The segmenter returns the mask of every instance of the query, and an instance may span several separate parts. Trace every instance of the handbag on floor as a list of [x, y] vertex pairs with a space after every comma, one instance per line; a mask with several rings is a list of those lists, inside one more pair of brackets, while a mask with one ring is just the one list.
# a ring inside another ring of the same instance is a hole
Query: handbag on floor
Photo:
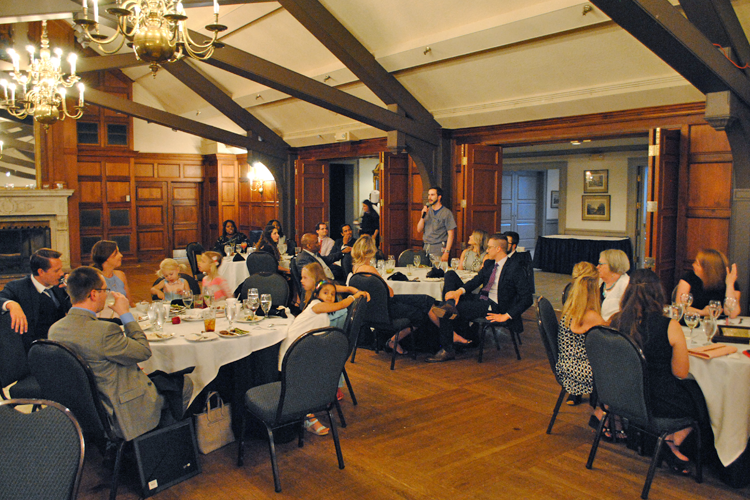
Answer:
[[[199, 449], [202, 454], [207, 454], [235, 441], [234, 435], [232, 431], [231, 416], [231, 404], [225, 404], [217, 392], [210, 392], [207, 397], [205, 412], [195, 415], [195, 421], [196, 435]], [[216, 396], [216, 404], [214, 408], [211, 408], [211, 399]]]

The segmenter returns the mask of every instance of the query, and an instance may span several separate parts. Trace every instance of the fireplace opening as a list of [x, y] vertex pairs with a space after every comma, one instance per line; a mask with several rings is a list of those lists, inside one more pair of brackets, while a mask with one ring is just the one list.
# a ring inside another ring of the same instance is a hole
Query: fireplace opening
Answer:
[[30, 221], [28, 222], [10, 222], [0, 223], [0, 275], [6, 277], [16, 275], [24, 275], [30, 273], [29, 259], [32, 253], [41, 248], [51, 247], [51, 233], [49, 223], [44, 221]]

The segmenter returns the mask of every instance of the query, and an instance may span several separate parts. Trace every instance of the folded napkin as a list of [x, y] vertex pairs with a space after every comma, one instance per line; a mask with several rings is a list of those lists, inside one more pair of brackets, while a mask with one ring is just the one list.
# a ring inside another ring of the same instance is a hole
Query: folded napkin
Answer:
[[429, 278], [440, 278], [444, 277], [445, 273], [442, 269], [433, 267], [427, 274], [426, 277]]
[[710, 345], [688, 349], [689, 354], [698, 357], [706, 359], [711, 359], [731, 354], [737, 352], [737, 347], [720, 344], [712, 344]]
[[391, 275], [391, 276], [387, 278], [388, 280], [397, 281], [409, 281], [408, 277], [402, 273], [400, 272], [396, 272]]
[[234, 262], [244, 262], [245, 260], [246, 259], [239, 254], [235, 254], [232, 260]]

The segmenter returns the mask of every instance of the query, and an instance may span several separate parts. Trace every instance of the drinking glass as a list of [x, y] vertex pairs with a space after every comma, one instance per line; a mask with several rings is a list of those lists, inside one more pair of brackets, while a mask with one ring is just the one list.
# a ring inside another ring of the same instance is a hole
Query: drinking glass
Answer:
[[150, 322], [153, 327], [156, 327], [156, 319], [158, 314], [158, 310], [157, 307], [161, 307], [160, 304], [155, 302], [155, 303], [150, 304], [150, 305], [147, 311], [148, 318]]
[[386, 272], [389, 274], [394, 272], [396, 262], [394, 258], [389, 258], [386, 262]]
[[142, 314], [146, 314], [147, 315], [149, 307], [149, 303], [145, 301], [141, 301], [136, 304], [136, 308], [138, 312], [142, 315]]
[[155, 302], [153, 305], [155, 319], [154, 328], [157, 331], [163, 331], [163, 327], [165, 322], [166, 317], [164, 308], [161, 302]]
[[204, 309], [202, 314], [204, 322], [204, 330], [207, 332], [215, 332], [216, 315], [216, 311], [213, 307], [209, 307]]
[[690, 332], [687, 338], [692, 338], [693, 331], [695, 327], [697, 327], [700, 321], [700, 314], [696, 312], [686, 312], [684, 316], [686, 325], [690, 328]]
[[255, 296], [249, 297], [249, 303], [252, 316], [250, 319], [255, 319], [255, 313], [257, 310], [259, 306], [259, 299], [257, 295]]
[[272, 298], [271, 294], [262, 294], [260, 297], [260, 304], [265, 316], [267, 317], [272, 304]]
[[243, 241], [240, 245], [243, 253], [245, 253], [246, 250], [248, 245], [247, 246], [247, 242]]
[[203, 295], [203, 303], [205, 308], [210, 308], [212, 304], [212, 295], [210, 291], [206, 290]]
[[450, 267], [455, 270], [458, 269], [459, 265], [459, 259], [457, 258], [452, 258], [450, 262]]
[[720, 301], [716, 300], [711, 300], [709, 303], [709, 313], [714, 320], [718, 319], [723, 309]]
[[724, 301], [724, 307], [726, 311], [727, 315], [726, 324], [729, 325], [729, 319], [731, 315], [736, 308], [737, 304], [737, 300], [732, 297], [726, 297]]
[[419, 267], [421, 263], [421, 256], [419, 255], [414, 255], [413, 259], [413, 263], [415, 267]]
[[233, 246], [231, 245], [225, 245], [224, 248], [224, 252], [227, 257], [231, 256], [231, 255], [233, 252]]
[[386, 270], [385, 261], [381, 260], [377, 262], [377, 266], [376, 266], [379, 273], [382, 276], [386, 274]]
[[688, 293], [684, 293], [680, 295], [680, 300], [685, 306], [687, 308], [691, 306], [693, 302], [693, 298], [692, 294]]
[[413, 271], [414, 264], [408, 264], [407, 267], [407, 275], [410, 276], [412, 275]]
[[675, 320], [679, 322], [681, 320], [684, 310], [681, 304], [676, 303], [672, 303], [670, 307], [670, 317]]
[[714, 318], [710, 316], [705, 316], [702, 321], [702, 328], [704, 333], [706, 337], [707, 342], [710, 342], [714, 335], [716, 328], [717, 330], [716, 323]]
[[184, 290], [182, 294], [182, 300], [184, 305], [186, 309], [190, 309], [192, 307], [193, 301], [194, 300], [193, 293], [189, 290]]
[[227, 319], [229, 324], [229, 329], [232, 330], [234, 320], [236, 316], [236, 303], [227, 301], [225, 310]]
[[388, 260], [394, 260], [395, 263], [395, 259], [396, 260], [394, 255], [389, 255], [388, 258]]
[[114, 305], [116, 301], [115, 296], [111, 293], [113, 292], [107, 292], [107, 296], [105, 300], [105, 306], [110, 308]]

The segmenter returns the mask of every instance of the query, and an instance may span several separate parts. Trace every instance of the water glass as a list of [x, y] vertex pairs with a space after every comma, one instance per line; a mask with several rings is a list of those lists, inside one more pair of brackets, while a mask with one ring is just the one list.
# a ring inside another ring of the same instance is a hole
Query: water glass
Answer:
[[722, 306], [721, 301], [715, 300], [711, 300], [708, 307], [710, 316], [715, 320], [719, 317], [723, 309]]
[[686, 312], [684, 316], [686, 325], [691, 329], [687, 337], [692, 339], [693, 330], [697, 327], [700, 322], [700, 314], [696, 312]]
[[680, 295], [680, 300], [685, 306], [687, 308], [691, 306], [693, 302], [693, 298], [692, 294], [688, 293], [684, 293]]
[[724, 307], [726, 311], [727, 315], [727, 324], [729, 324], [729, 318], [733, 312], [736, 308], [737, 304], [737, 300], [735, 298], [731, 297], [726, 297], [724, 301]]
[[452, 258], [450, 262], [450, 268], [454, 269], [454, 270], [458, 269], [459, 265], [459, 259], [457, 258]]
[[182, 297], [183, 305], [188, 309], [192, 308], [194, 297], [192, 291], [188, 290], [184, 290], [182, 294]]
[[710, 342], [714, 335], [717, 328], [714, 318], [710, 316], [705, 316], [702, 321], [702, 326], [703, 332], [706, 337], [706, 341]]
[[386, 270], [385, 261], [381, 260], [380, 259], [377, 263], [377, 269], [380, 275], [382, 276], [386, 274]]
[[268, 316], [268, 313], [271, 308], [272, 304], [272, 298], [271, 294], [262, 294], [260, 297], [260, 305], [266, 317]]
[[141, 315], [145, 314], [147, 315], [149, 308], [149, 303], [145, 301], [141, 301], [136, 304], [136, 309]]
[[413, 259], [413, 263], [415, 267], [419, 267], [421, 263], [421, 256], [417, 254], [418, 255], [414, 255]]
[[228, 321], [230, 330], [232, 329], [234, 320], [236, 316], [236, 308], [237, 304], [233, 301], [231, 303], [227, 300], [225, 311], [226, 313], [226, 317]]
[[259, 298], [256, 294], [256, 296], [252, 296], [248, 298], [250, 310], [251, 310], [251, 318], [249, 319], [255, 319], [255, 313], [257, 310], [260, 304], [259, 303]]
[[228, 244], [224, 246], [224, 253], [226, 257], [231, 256], [233, 250], [233, 246]]
[[156, 317], [156, 331], [162, 331], [168, 315], [163, 304], [157, 302], [155, 303]]
[[150, 303], [147, 313], [148, 318], [152, 326], [156, 327], [156, 321], [158, 313], [158, 309], [156, 308], [160, 307], [160, 304], [156, 302], [151, 304]]
[[414, 266], [413, 264], [408, 264], [407, 267], [407, 275], [410, 276], [412, 275]]
[[107, 292], [107, 296], [105, 300], [105, 306], [109, 308], [113, 307], [116, 301], [115, 297], [112, 293], [111, 291]]
[[389, 258], [386, 262], [386, 272], [389, 274], [394, 272], [396, 263], [395, 259], [391, 258]]
[[672, 303], [670, 307], [670, 318], [671, 318], [679, 322], [681, 320], [684, 310], [682, 304], [674, 303]]

